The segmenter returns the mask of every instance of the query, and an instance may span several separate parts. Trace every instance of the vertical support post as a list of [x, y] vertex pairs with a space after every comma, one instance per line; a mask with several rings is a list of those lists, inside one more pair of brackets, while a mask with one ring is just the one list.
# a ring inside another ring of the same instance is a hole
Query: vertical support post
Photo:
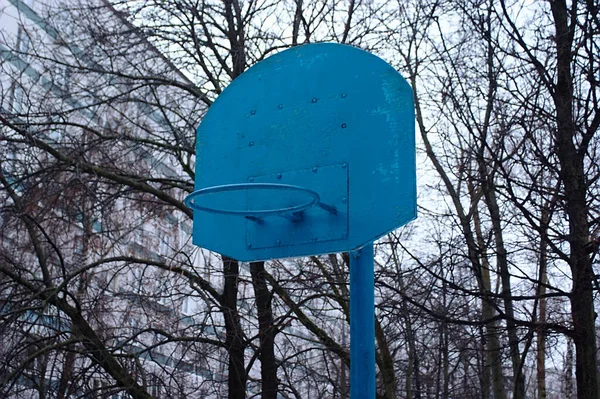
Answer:
[[376, 382], [375, 365], [375, 316], [374, 293], [374, 257], [373, 242], [360, 249], [350, 253], [350, 395], [351, 399], [374, 399]]

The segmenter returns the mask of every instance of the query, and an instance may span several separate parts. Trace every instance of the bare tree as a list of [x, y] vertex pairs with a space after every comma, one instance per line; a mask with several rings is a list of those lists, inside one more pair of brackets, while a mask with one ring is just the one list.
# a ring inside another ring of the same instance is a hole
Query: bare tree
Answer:
[[[127, 392], [131, 397], [225, 396], [348, 397], [348, 263], [347, 254], [248, 264], [193, 248], [189, 241], [192, 213], [181, 201], [194, 188], [195, 126], [226, 86], [253, 64], [287, 47], [318, 41], [333, 41], [362, 47], [382, 56], [403, 72], [413, 86], [423, 171], [420, 222], [379, 241], [376, 255], [378, 397], [449, 398], [456, 396], [475, 398], [524, 398], [536, 377], [540, 399], [548, 383], [545, 358], [559, 353], [561, 345], [548, 345], [549, 340], [574, 340], [578, 398], [596, 398], [596, 340], [593, 295], [597, 287], [592, 265], [598, 242], [596, 133], [599, 122], [597, 97], [598, 11], [591, 2], [516, 4], [490, 2], [283, 1], [189, 1], [185, 0], [108, 2], [99, 0], [30, 8], [23, 4], [12, 35], [6, 32], [0, 41], [0, 188], [1, 204], [0, 277], [1, 393], [15, 397], [35, 391], [40, 397]], [[572, 391], [565, 382], [564, 395]]]
[[[2, 268], [3, 276], [29, 299], [42, 291], [40, 312], [55, 313], [72, 325], [74, 342], [57, 347], [56, 372], [76, 376], [82, 366], [88, 376], [103, 376], [109, 380], [81, 389], [63, 378], [59, 390], [65, 394], [80, 389], [99, 391], [124, 390], [134, 397], [148, 397], [173, 384], [186, 384], [165, 367], [155, 370], [144, 360], [174, 354], [164, 359], [165, 364], [176, 362], [184, 369], [199, 356], [210, 358], [211, 350], [226, 355], [225, 378], [213, 373], [223, 356], [213, 355], [202, 381], [226, 379], [228, 397], [244, 397], [257, 386], [252, 381], [253, 358], [246, 358], [251, 348], [261, 362], [263, 395], [276, 395], [279, 383], [275, 350], [276, 320], [286, 326], [290, 309], [299, 310], [306, 299], [295, 296], [275, 319], [269, 286], [282, 298], [293, 298], [257, 263], [248, 270], [236, 260], [223, 258], [218, 269], [213, 258], [203, 260], [203, 270], [199, 270], [189, 243], [172, 235], [193, 217], [181, 198], [193, 189], [195, 129], [203, 113], [225, 86], [253, 63], [299, 39], [343, 37], [344, 42], [358, 43], [373, 32], [371, 27], [352, 22], [378, 11], [371, 5], [353, 4], [350, 8], [316, 3], [293, 4], [225, 2], [150, 2], [121, 4], [98, 1], [35, 8], [23, 7], [22, 34], [8, 46], [3, 59], [7, 91], [3, 92], [2, 141], [7, 160], [3, 183], [5, 221], [11, 223], [5, 242], [17, 239], [27, 255], [23, 260], [10, 258], [10, 244], [6, 249], [6, 260], [27, 275], [21, 278], [9, 266]], [[199, 299], [198, 321], [187, 327], [184, 316], [170, 322], [171, 316], [161, 312], [165, 306], [184, 307], [191, 296]], [[347, 363], [347, 351], [307, 318], [302, 321], [326, 346]], [[302, 20], [303, 33], [297, 32], [291, 42], [281, 26], [263, 27], [265, 17], [281, 22]], [[258, 314], [239, 305], [254, 298], [246, 293], [247, 277], [255, 292]], [[5, 386], [9, 393], [20, 376], [6, 363]], [[315, 388], [327, 390], [331, 381], [323, 378]], [[194, 392], [205, 392], [206, 384], [198, 382]], [[58, 331], [55, 339], [69, 336], [70, 332]], [[25, 49], [19, 41], [26, 37], [31, 46]], [[156, 284], [160, 277], [168, 280], [169, 284]], [[155, 248], [165, 246], [165, 252], [157, 254]], [[256, 316], [258, 334], [252, 332]], [[184, 76], [176, 67], [190, 72]], [[314, 13], [319, 6], [325, 13]], [[304, 364], [308, 374], [312, 366]]]

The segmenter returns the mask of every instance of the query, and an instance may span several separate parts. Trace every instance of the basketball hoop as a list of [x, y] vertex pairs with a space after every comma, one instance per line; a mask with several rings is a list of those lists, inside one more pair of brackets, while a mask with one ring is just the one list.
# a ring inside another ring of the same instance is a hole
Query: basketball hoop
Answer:
[[[218, 214], [233, 215], [241, 216], [253, 220], [259, 220], [263, 217], [272, 216], [283, 216], [291, 214], [298, 214], [316, 205], [330, 212], [335, 212], [335, 208], [321, 203], [319, 194], [315, 191], [301, 186], [275, 183], [240, 183], [238, 184], [231, 184], [209, 187], [198, 190], [187, 196], [184, 201], [187, 206], [195, 210]], [[216, 194], [248, 192], [249, 191], [281, 191], [294, 192], [303, 200], [296, 205], [286, 206], [277, 208], [265, 209], [231, 209], [203, 204], [197, 202], [200, 198]]]

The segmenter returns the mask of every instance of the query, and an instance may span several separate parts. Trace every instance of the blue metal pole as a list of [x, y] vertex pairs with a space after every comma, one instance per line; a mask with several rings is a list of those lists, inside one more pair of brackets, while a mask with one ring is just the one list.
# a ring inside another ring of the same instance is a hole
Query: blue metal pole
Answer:
[[374, 295], [374, 257], [373, 242], [358, 250], [350, 252], [350, 386], [350, 393], [351, 399], [375, 399], [375, 318]]

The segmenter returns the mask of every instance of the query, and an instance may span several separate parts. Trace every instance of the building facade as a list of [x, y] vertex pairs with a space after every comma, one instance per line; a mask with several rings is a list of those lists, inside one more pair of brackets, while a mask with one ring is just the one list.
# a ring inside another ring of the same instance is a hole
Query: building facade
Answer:
[[[194, 85], [127, 21], [126, 17], [105, 1], [34, 1], [4, 0], [0, 2], [0, 166], [1, 174], [0, 251], [6, 271], [0, 278], [0, 389], [0, 396], [12, 398], [41, 397], [127, 397], [137, 390], [155, 397], [218, 397], [223, 377], [219, 371], [220, 357], [206, 341], [219, 342], [219, 331], [194, 318], [204, 303], [187, 279], [171, 270], [182, 265], [197, 267], [213, 260], [190, 245], [191, 219], [167, 201], [156, 200], [156, 193], [161, 191], [181, 201], [193, 179], [185, 169], [193, 170], [194, 127], [206, 105], [191, 93]], [[213, 337], [196, 341], [188, 339], [195, 336]]]

